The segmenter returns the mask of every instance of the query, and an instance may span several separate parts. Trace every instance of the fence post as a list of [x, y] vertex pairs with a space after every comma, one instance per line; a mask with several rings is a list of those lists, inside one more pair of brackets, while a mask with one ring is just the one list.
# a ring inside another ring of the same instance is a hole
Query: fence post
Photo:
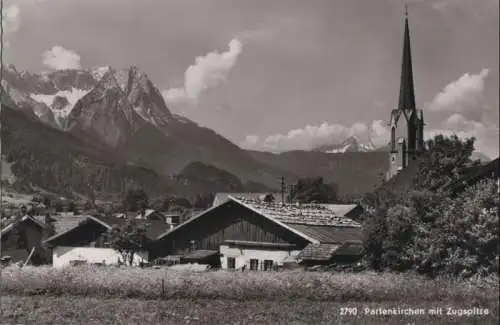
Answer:
[[164, 298], [165, 296], [165, 290], [164, 283], [164, 279], [162, 279], [161, 282], [161, 297]]

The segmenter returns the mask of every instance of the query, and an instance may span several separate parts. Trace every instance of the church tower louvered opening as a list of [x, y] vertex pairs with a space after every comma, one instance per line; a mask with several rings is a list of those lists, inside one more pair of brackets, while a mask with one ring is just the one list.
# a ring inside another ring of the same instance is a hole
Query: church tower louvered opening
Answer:
[[389, 170], [387, 174], [387, 179], [390, 179], [407, 166], [409, 162], [417, 157], [424, 147], [424, 123], [423, 112], [421, 109], [417, 110], [415, 100], [414, 83], [410, 39], [410, 34], [407, 9], [405, 13], [404, 35], [399, 97], [397, 108], [391, 111], [390, 122], [390, 159]]

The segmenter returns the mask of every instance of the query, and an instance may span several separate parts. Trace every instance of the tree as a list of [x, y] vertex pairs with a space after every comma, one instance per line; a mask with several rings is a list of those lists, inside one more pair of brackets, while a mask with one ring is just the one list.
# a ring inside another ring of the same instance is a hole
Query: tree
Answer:
[[209, 208], [212, 204], [215, 197], [216, 196], [212, 193], [207, 193], [209, 194], [200, 194], [196, 195], [193, 205], [194, 208], [199, 209], [205, 209]]
[[70, 212], [76, 213], [76, 204], [72, 201], [71, 200], [68, 204], [68, 206], [67, 211]]
[[23, 204], [20, 208], [20, 216], [22, 217], [26, 215], [28, 210], [28, 208], [24, 205]]
[[63, 212], [63, 206], [61, 202], [59, 201], [57, 201], [54, 205], [54, 207], [55, 211], [59, 213], [62, 212]]
[[364, 257], [366, 264], [371, 268], [377, 271], [381, 271], [387, 267], [387, 263], [385, 263], [384, 256], [385, 249], [388, 245], [386, 244], [389, 231], [387, 218], [390, 207], [395, 205], [399, 198], [398, 198], [397, 194], [388, 189], [386, 189], [369, 194], [364, 201], [364, 214], [361, 218], [361, 221], [364, 221], [363, 233], [364, 253], [365, 251]]
[[296, 184], [294, 190], [291, 194], [291, 199], [303, 203], [332, 203], [337, 202], [337, 192], [336, 187], [332, 184], [324, 183], [322, 176], [317, 178], [309, 178], [299, 179]]
[[156, 199], [151, 202], [150, 207], [155, 210], [164, 210], [164, 200], [159, 198]]
[[43, 201], [42, 203], [46, 206], [44, 207], [50, 208], [51, 206], [51, 202], [52, 204], [50, 197], [46, 196], [43, 197]]
[[131, 188], [127, 190], [123, 203], [125, 208], [130, 211], [135, 212], [149, 208], [149, 198], [146, 192], [141, 188]]
[[413, 187], [404, 192], [390, 193], [389, 189], [385, 188], [365, 197], [363, 201], [366, 212], [363, 224], [364, 235], [365, 261], [369, 267], [378, 270], [404, 271], [414, 269], [420, 273], [433, 277], [444, 274], [459, 276], [477, 274], [489, 274], [498, 272], [499, 245], [498, 226], [498, 184], [492, 179], [469, 188], [457, 197], [449, 197], [447, 193], [439, 190], [441, 186], [459, 177], [463, 171], [477, 163], [469, 159], [473, 146], [473, 138], [462, 141], [456, 137], [446, 138], [439, 136], [428, 142], [428, 149], [422, 162], [419, 178], [414, 181]]
[[50, 252], [53, 247], [49, 244], [43, 243], [45, 240], [55, 235], [56, 233], [55, 227], [49, 213], [46, 213], [45, 216], [44, 226], [45, 226], [42, 232], [42, 247], [47, 253], [48, 262], [52, 262], [50, 261], [51, 259]]
[[472, 161], [471, 156], [474, 150], [474, 146], [475, 138], [469, 138], [462, 140], [457, 136], [446, 137], [442, 135], [438, 135], [426, 142], [426, 148], [419, 167], [419, 171], [414, 180], [414, 188], [418, 190], [427, 189], [436, 189], [450, 182], [459, 178], [463, 171], [472, 166], [477, 165], [480, 161]]
[[128, 219], [125, 223], [118, 227], [116, 226], [109, 230], [105, 237], [107, 245], [120, 253], [125, 264], [133, 265], [134, 258], [137, 253], [145, 249], [149, 242], [146, 232], [146, 223], [140, 223], [134, 219]]
[[499, 239], [499, 225], [498, 208], [500, 201], [498, 194], [498, 185], [495, 179], [489, 179], [469, 188], [454, 199], [443, 202], [436, 214], [435, 222], [424, 225], [420, 230], [415, 239], [416, 249], [416, 267], [419, 272], [434, 276], [441, 274], [448, 274], [458, 276], [469, 276], [475, 274], [493, 274], [498, 273], [498, 264], [500, 252]]
[[83, 207], [86, 212], [90, 211], [95, 208], [94, 202], [89, 200], [84, 203], [84, 207]]

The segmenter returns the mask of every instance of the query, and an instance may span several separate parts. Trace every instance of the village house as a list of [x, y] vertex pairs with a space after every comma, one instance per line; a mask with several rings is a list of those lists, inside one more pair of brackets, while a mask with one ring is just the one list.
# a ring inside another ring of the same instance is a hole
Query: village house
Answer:
[[41, 243], [46, 228], [44, 223], [37, 220], [30, 216], [26, 215], [18, 220], [14, 220], [3, 228], [0, 235], [1, 239], [1, 252], [2, 262], [11, 262], [15, 263], [20, 262], [24, 263], [27, 262], [37, 265], [45, 263], [49, 257], [49, 252], [42, 247]]
[[[123, 262], [123, 258], [120, 253], [109, 246], [105, 239], [105, 234], [114, 226], [119, 226], [124, 224], [129, 219], [125, 216], [96, 217], [92, 216], [87, 216], [76, 225], [47, 239], [45, 243], [52, 247], [52, 263], [54, 267], [61, 267], [69, 265], [88, 263], [90, 264], [111, 265], [115, 265]], [[146, 224], [146, 235], [149, 240], [153, 240], [160, 234], [171, 228], [171, 225], [165, 222], [165, 219], [142, 219], [138, 218], [136, 213], [136, 219]], [[149, 252], [146, 246], [143, 251], [139, 252], [134, 256], [133, 265], [138, 265], [149, 261]]]
[[146, 209], [143, 211], [129, 211], [121, 213], [117, 213], [113, 214], [113, 217], [120, 219], [126, 218], [131, 219], [135, 219], [152, 220], [161, 221], [167, 223], [171, 227], [177, 226], [180, 222], [181, 217], [180, 213], [172, 212], [163, 212], [158, 210], [152, 209]]
[[293, 261], [308, 265], [327, 264], [357, 260], [361, 255], [361, 226], [352, 219], [363, 211], [357, 205], [313, 204], [285, 204], [229, 195], [222, 203], [211, 208], [159, 236], [150, 249], [153, 257], [180, 256], [192, 262], [205, 263], [225, 269], [269, 270], [288, 262]]

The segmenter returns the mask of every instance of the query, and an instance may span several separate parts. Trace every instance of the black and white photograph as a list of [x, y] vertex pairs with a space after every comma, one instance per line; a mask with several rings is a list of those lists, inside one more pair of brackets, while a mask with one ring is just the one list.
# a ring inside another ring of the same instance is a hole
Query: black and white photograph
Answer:
[[499, 140], [499, 0], [0, 0], [0, 154], [0, 325], [100, 325], [111, 324], [142, 325], [176, 324], [197, 325], [386, 325], [496, 324], [500, 323]]

